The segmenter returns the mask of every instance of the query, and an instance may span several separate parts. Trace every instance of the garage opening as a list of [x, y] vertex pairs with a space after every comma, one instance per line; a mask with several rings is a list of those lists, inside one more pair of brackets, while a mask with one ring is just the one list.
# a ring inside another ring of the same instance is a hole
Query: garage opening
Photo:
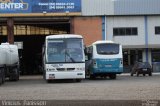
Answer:
[[[70, 25], [69, 20], [53, 21], [54, 20], [50, 21], [45, 20], [43, 21], [37, 20], [33, 22], [33, 20], [31, 21], [32, 20], [27, 21], [15, 21], [14, 28], [14, 39], [15, 43], [19, 43], [21, 44], [21, 48], [19, 49], [20, 65], [21, 74], [23, 75], [42, 74], [41, 65], [42, 67], [42, 45], [44, 44], [45, 38], [47, 35], [66, 34], [70, 33]], [[1, 34], [4, 35], [6, 35], [7, 29], [5, 25], [1, 26], [0, 26], [2, 30], [1, 29]], [[7, 36], [0, 36], [0, 42], [6, 42], [7, 40]]]

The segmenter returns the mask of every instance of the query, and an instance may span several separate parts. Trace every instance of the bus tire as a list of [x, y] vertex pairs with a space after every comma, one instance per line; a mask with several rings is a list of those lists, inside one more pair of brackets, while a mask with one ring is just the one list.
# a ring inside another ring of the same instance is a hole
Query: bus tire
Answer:
[[3, 72], [1, 68], [0, 71], [0, 86], [3, 82]]
[[95, 79], [97, 77], [94, 75], [90, 75], [90, 79]]
[[19, 79], [19, 72], [18, 68], [14, 68], [13, 70], [15, 73], [13, 75], [9, 76], [9, 80], [12, 81], [18, 81]]
[[0, 85], [2, 85], [2, 77], [0, 77]]
[[3, 74], [2, 79], [2, 83], [6, 82], [5, 81], [5, 70], [3, 68], [2, 74], [3, 72], [2, 76]]
[[81, 82], [83, 80], [81, 79], [76, 79], [76, 82]]
[[0, 85], [2, 85], [2, 78], [0, 78]]
[[111, 74], [109, 75], [110, 79], [116, 79], [116, 74]]
[[46, 80], [47, 83], [51, 83], [53, 81], [51, 80]]

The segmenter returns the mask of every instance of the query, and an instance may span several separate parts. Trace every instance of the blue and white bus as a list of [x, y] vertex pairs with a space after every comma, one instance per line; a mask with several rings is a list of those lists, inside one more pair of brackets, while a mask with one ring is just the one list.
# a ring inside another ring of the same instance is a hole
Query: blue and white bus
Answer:
[[91, 78], [96, 78], [97, 76], [104, 77], [109, 76], [110, 79], [116, 79], [116, 74], [119, 74], [123, 72], [123, 61], [122, 46], [119, 44], [112, 41], [96, 41], [90, 46], [85, 48], [87, 49], [85, 50], [88, 58], [86, 62], [86, 75], [87, 73], [90, 77]]
[[67, 34], [63, 34], [61, 35], [53, 35], [47, 36], [45, 40], [45, 44], [43, 48], [43, 65], [44, 75], [44, 79], [48, 81], [58, 79], [74, 79], [78, 82], [79, 82], [83, 79], [85, 79], [85, 59], [84, 50], [83, 37], [80, 35]]

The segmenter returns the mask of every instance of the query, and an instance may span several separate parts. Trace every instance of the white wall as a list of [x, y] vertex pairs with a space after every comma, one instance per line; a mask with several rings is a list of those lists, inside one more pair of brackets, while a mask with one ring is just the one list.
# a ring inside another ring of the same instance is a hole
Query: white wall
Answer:
[[97, 0], [82, 0], [82, 15], [85, 16], [93, 16], [97, 15], [95, 16], [100, 15], [114, 15], [114, 4], [113, 0], [99, 0], [101, 1]]
[[159, 45], [160, 48], [160, 33], [159, 35], [155, 35], [155, 26], [160, 26], [160, 16], [148, 16], [148, 38], [149, 42], [147, 42], [151, 45]]
[[81, 0], [82, 2], [82, 14], [83, 16], [106, 15], [140, 15], [144, 14], [148, 15], [155, 14], [160, 14], [160, 8], [159, 3], [160, 5], [160, 0]]
[[[107, 17], [106, 20], [107, 28], [106, 33], [107, 31], [107, 35], [106, 39], [108, 40], [112, 40], [116, 42], [120, 43], [124, 46], [125, 44], [125, 46], [129, 45], [127, 46], [131, 45], [136, 46], [141, 45], [145, 45], [145, 37], [144, 22], [144, 16], [116, 16], [112, 17]], [[137, 27], [138, 29], [138, 35], [136, 36], [113, 36], [113, 28], [116, 27]]]

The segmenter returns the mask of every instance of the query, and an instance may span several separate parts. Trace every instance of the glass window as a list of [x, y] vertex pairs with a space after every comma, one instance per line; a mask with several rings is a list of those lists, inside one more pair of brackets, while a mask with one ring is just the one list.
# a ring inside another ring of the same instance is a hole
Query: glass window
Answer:
[[131, 35], [131, 28], [126, 28], [126, 35]]
[[2, 35], [7, 35], [7, 26], [2, 26]]
[[83, 59], [83, 51], [84, 51], [82, 47], [83, 46], [82, 43], [82, 39], [67, 39], [66, 42], [67, 47], [66, 48], [66, 55], [65, 53], [66, 57], [66, 62], [81, 62]]
[[152, 50], [152, 62], [160, 62], [160, 50]]
[[65, 52], [62, 50], [65, 50], [65, 45], [64, 40], [49, 40], [48, 43], [47, 53], [48, 55], [48, 62], [65, 62], [65, 56], [63, 52]]
[[138, 35], [138, 33], [137, 28], [132, 28], [132, 35]]
[[119, 32], [117, 28], [114, 28], [113, 31], [113, 35], [119, 35]]
[[124, 28], [113, 28], [113, 35], [116, 36], [123, 36], [134, 35], [138, 35], [138, 31], [137, 28], [131, 27], [128, 27]]
[[142, 62], [142, 50], [138, 50], [138, 62]]
[[125, 32], [125, 28], [120, 28], [119, 31], [119, 35], [126, 35]]
[[102, 55], [110, 54], [108, 55], [117, 54], [119, 53], [119, 44], [108, 44], [104, 43], [106, 44], [97, 44], [96, 46], [98, 55], [99, 54], [104, 54]]
[[48, 60], [46, 61], [51, 62], [82, 62], [83, 60], [83, 50], [82, 39], [62, 39], [58, 40], [58, 39], [56, 40], [48, 40], [48, 51], [47, 49]]
[[0, 35], [2, 35], [2, 26], [0, 26]]
[[159, 26], [155, 27], [155, 34], [160, 34], [160, 26], [158, 27]]

